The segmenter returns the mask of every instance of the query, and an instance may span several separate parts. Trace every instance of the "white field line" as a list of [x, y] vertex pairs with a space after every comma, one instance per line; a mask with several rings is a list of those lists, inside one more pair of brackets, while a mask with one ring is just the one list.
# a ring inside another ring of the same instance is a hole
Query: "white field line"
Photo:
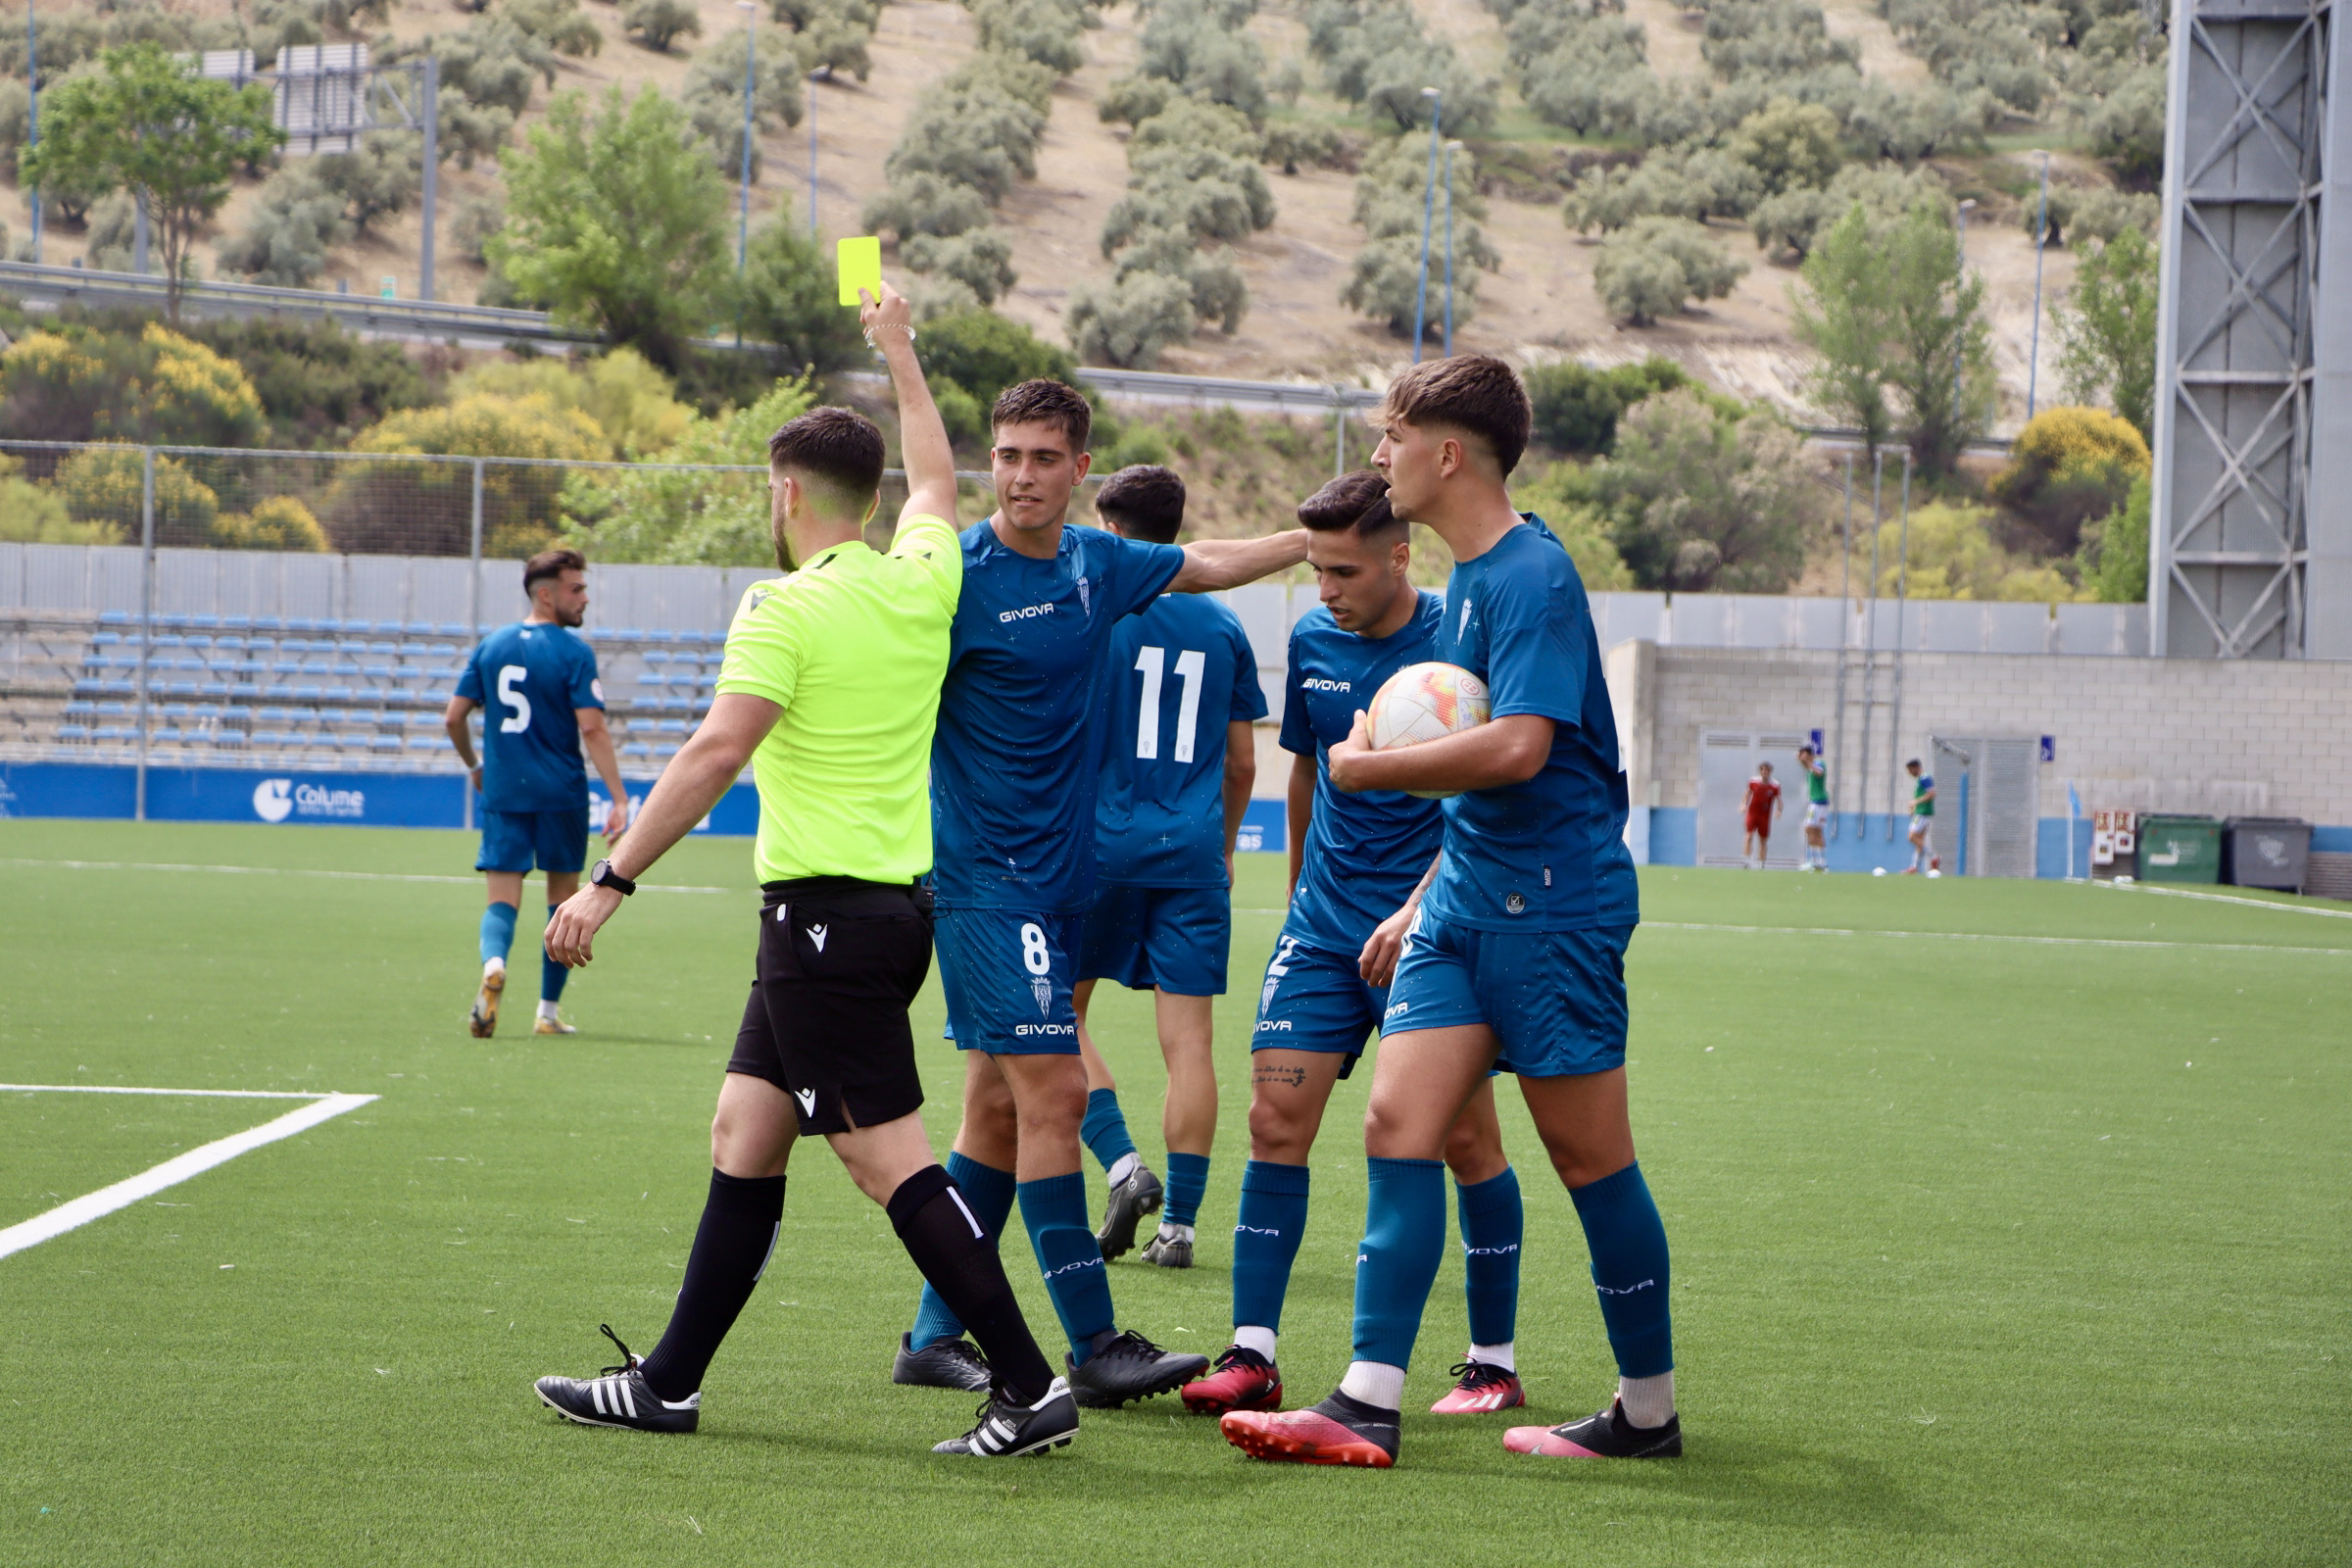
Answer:
[[[193, 864], [151, 862], [120, 862], [21, 858], [0, 858], [0, 865], [85, 869], [101, 869], [309, 877], [324, 879], [480, 886], [482, 877], [428, 874], [405, 874], [303, 868], [263, 867], [221, 864]], [[715, 887], [640, 883], [640, 891], [690, 894], [732, 894], [739, 890]]]
[[[376, 1095], [335, 1094], [324, 1096], [266, 1123], [189, 1151], [138, 1174], [76, 1199], [33, 1218], [0, 1230], [0, 1259], [44, 1242], [187, 1180], [250, 1151], [292, 1136], [376, 1100]], [[192, 1093], [131, 1090], [135, 1093]]]
[[1716, 924], [1643, 920], [1641, 928], [1704, 932], [1834, 937], [1874, 937], [1899, 939], [2133, 949], [2305, 955], [2352, 957], [2352, 948], [2327, 949], [2259, 944], [2230, 944], [1987, 933], [1936, 932]]
[[318, 1101], [332, 1098], [328, 1092], [316, 1092], [209, 1090], [83, 1085], [49, 1085], [0, 1084], [0, 1093], [75, 1093], [189, 1097], [296, 1100]]
[[2352, 911], [2321, 908], [2243, 897], [2204, 893], [2183, 889], [2133, 883], [2129, 891], [2171, 897], [2178, 897], [2272, 910], [2341, 919], [2352, 919]]

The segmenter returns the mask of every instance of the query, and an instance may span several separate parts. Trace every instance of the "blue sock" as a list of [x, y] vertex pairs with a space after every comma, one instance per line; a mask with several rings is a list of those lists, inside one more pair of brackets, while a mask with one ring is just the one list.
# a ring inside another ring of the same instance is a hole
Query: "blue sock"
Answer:
[[1290, 1274], [1302, 1238], [1309, 1189], [1309, 1168], [1251, 1159], [1245, 1164], [1234, 1243], [1232, 1273], [1233, 1321], [1236, 1327], [1259, 1327], [1278, 1332]]
[[1669, 1300], [1669, 1261], [1667, 1241], [1661, 1218], [1637, 1163], [1570, 1193], [1586, 1235], [1592, 1258], [1592, 1271], [1608, 1338], [1623, 1378], [1657, 1376], [1673, 1368]]
[[1167, 1155], [1167, 1178], [1162, 1221], [1172, 1224], [1193, 1225], [1204, 1195], [1210, 1157], [1170, 1151]]
[[1441, 1160], [1369, 1157], [1367, 1219], [1355, 1274], [1354, 1359], [1407, 1368], [1426, 1300], [1440, 1266], [1446, 1238], [1445, 1168]]
[[1515, 1170], [1507, 1168], [1499, 1175], [1475, 1185], [1456, 1184], [1457, 1205], [1465, 1261], [1465, 1287], [1470, 1342], [1475, 1345], [1498, 1347], [1513, 1343], [1524, 1221], [1521, 1194]]
[[1136, 1147], [1130, 1135], [1114, 1090], [1100, 1089], [1089, 1092], [1086, 1110], [1081, 1126], [1081, 1138], [1106, 1172], [1124, 1155], [1136, 1152]]
[[1022, 1217], [1055, 1312], [1072, 1346], [1072, 1365], [1082, 1365], [1090, 1356], [1094, 1338], [1113, 1326], [1113, 1308], [1107, 1273], [1089, 1222], [1083, 1173], [1073, 1173], [1021, 1184], [1017, 1188]]
[[515, 905], [502, 903], [491, 903], [486, 906], [479, 927], [480, 959], [486, 964], [493, 959], [505, 960], [510, 954], [518, 911]]
[[[952, 1151], [945, 1165], [979, 1223], [987, 1230], [991, 1247], [998, 1247], [1013, 1203], [1016, 1189], [1013, 1173], [989, 1166]], [[916, 1349], [962, 1336], [965, 1328], [926, 1282], [922, 1292], [915, 1321], [909, 1335], [909, 1344]]]
[[[552, 1003], [560, 1001], [570, 971], [564, 965], [546, 956], [543, 945], [541, 998], [543, 1002]], [[552, 905], [547, 907], [551, 923], [558, 906]]]

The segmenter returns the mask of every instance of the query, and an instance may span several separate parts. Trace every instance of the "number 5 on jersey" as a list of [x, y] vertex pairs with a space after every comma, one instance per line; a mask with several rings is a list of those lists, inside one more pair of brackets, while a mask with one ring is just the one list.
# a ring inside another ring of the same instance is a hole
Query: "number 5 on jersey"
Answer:
[[[1155, 760], [1159, 755], [1160, 698], [1164, 679], [1166, 651], [1159, 646], [1142, 646], [1134, 668], [1142, 673], [1143, 680], [1138, 718], [1137, 759]], [[1180, 763], [1191, 763], [1195, 759], [1200, 688], [1205, 666], [1205, 655], [1200, 650], [1183, 650], [1176, 657], [1174, 668], [1184, 683], [1172, 760]]]
[[499, 669], [496, 682], [496, 690], [499, 701], [513, 710], [500, 721], [501, 733], [519, 733], [528, 729], [532, 714], [530, 704], [526, 695], [518, 689], [529, 673], [525, 665], [508, 664]]

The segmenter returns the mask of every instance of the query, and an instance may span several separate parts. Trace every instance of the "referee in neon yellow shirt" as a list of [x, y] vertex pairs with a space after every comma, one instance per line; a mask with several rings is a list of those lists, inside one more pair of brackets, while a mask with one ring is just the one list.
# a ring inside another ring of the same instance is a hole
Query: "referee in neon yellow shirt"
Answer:
[[761, 807], [755, 858], [763, 892], [756, 981], [716, 1104], [710, 1190], [669, 1326], [650, 1356], [623, 1358], [598, 1379], [541, 1378], [535, 1387], [545, 1403], [576, 1422], [670, 1433], [696, 1429], [704, 1372], [772, 1257], [780, 1233], [787, 1161], [798, 1135], [824, 1136], [862, 1192], [883, 1205], [919, 1271], [980, 1341], [997, 1378], [977, 1427], [938, 1450], [996, 1457], [1066, 1446], [1077, 1429], [1076, 1403], [1030, 1335], [990, 1237], [950, 1176], [931, 1155], [907, 1009], [927, 976], [933, 947], [930, 897], [915, 881], [933, 866], [927, 764], [962, 571], [952, 449], [915, 357], [909, 305], [886, 284], [860, 315], [896, 385], [909, 493], [889, 554], [872, 552], [861, 533], [877, 508], [885, 456], [881, 432], [854, 410], [818, 407], [788, 423], [769, 440], [773, 533], [784, 576], [754, 585], [737, 610], [710, 714], [663, 772], [629, 833], [549, 923], [546, 951], [566, 966], [589, 962], [594, 935], [662, 854], [700, 822], [751, 761]]

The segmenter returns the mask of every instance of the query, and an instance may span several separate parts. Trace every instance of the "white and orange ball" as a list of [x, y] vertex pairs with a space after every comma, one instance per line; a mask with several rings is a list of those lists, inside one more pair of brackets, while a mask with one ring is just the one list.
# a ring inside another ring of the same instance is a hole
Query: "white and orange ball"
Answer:
[[[1374, 697], [1367, 714], [1368, 738], [1373, 751], [1393, 751], [1436, 740], [1488, 722], [1492, 712], [1488, 686], [1472, 672], [1450, 663], [1432, 662], [1405, 666], [1393, 674]], [[1411, 792], [1422, 799], [1442, 799], [1458, 792]]]

